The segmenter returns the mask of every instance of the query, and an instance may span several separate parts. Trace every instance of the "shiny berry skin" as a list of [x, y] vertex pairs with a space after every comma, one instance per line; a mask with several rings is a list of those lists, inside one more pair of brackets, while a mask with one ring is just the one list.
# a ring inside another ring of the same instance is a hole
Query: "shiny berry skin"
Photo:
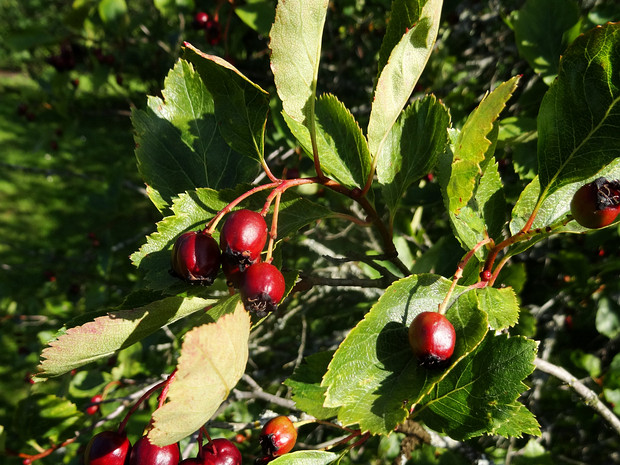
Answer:
[[287, 416], [278, 416], [268, 421], [262, 428], [259, 438], [259, 442], [262, 450], [265, 455], [271, 457], [278, 457], [291, 451], [295, 444], [297, 437], [297, 431], [294, 425]]
[[415, 317], [410, 326], [408, 334], [409, 342], [414, 354], [422, 366], [429, 368], [436, 367], [442, 367], [447, 364], [454, 351], [456, 334], [453, 326], [447, 318], [441, 314], [436, 312], [422, 312]]
[[185, 233], [178, 237], [174, 245], [172, 253], [172, 274], [191, 283], [197, 283], [209, 285], [212, 284], [218, 273], [221, 262], [221, 253], [217, 243], [210, 234], [200, 231], [191, 231]]
[[571, 201], [571, 213], [574, 219], [582, 226], [592, 229], [596, 229], [604, 227], [612, 223], [616, 218], [620, 212], [620, 182], [616, 181], [608, 181], [604, 178], [599, 178], [594, 181], [584, 185], [576, 191]]
[[236, 446], [230, 441], [224, 438], [217, 438], [204, 445], [202, 449], [203, 455], [203, 465], [241, 465], [242, 461], [242, 457], [240, 452]]
[[143, 436], [135, 444], [131, 452], [128, 465], [177, 465], [180, 460], [180, 449], [178, 443], [171, 444], [171, 445], [160, 447], [151, 443], [147, 436]]
[[93, 415], [97, 413], [100, 409], [100, 406], [97, 404], [103, 400], [103, 396], [98, 394], [94, 396], [90, 399], [90, 403], [93, 404], [86, 408], [86, 413], [89, 415]]
[[240, 294], [246, 310], [254, 312], [261, 318], [275, 310], [282, 299], [285, 291], [285, 281], [283, 275], [274, 265], [262, 262], [252, 265], [245, 270], [240, 288]]
[[221, 231], [220, 238], [220, 245], [222, 252], [232, 258], [234, 262], [238, 263], [242, 272], [249, 266], [257, 261], [267, 241], [267, 226], [265, 220], [260, 214], [250, 210], [243, 209], [234, 212], [229, 215]]
[[124, 465], [131, 448], [131, 444], [124, 434], [120, 434], [114, 431], [103, 431], [94, 436], [89, 442], [85, 449], [84, 460], [85, 465]]
[[201, 12], [197, 12], [195, 16], [194, 15], [193, 25], [195, 29], [200, 29], [205, 28], [207, 23], [210, 19], [208, 14], [206, 12], [200, 11]]

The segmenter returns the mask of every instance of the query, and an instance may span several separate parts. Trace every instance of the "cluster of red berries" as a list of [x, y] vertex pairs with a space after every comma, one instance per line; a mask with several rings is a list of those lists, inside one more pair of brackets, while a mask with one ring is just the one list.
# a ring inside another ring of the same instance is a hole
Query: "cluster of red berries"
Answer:
[[614, 222], [620, 211], [620, 181], [616, 180], [610, 181], [603, 177], [601, 177], [587, 184], [586, 184], [579, 189], [574, 195], [571, 202], [571, 213], [574, 219], [581, 225], [587, 228], [594, 229], [605, 227]]
[[215, 45], [219, 43], [221, 39], [221, 27], [219, 21], [215, 18], [209, 16], [206, 12], [200, 11], [194, 17], [193, 23], [193, 27], [198, 30], [204, 30], [207, 42], [211, 45]]
[[275, 310], [285, 293], [285, 282], [282, 273], [271, 263], [261, 262], [261, 253], [266, 243], [268, 234], [266, 222], [261, 214], [243, 208], [230, 214], [221, 230], [219, 246], [215, 239], [207, 231], [193, 231], [187, 232], [178, 237], [172, 250], [172, 274], [188, 282], [209, 285], [213, 283], [221, 267], [230, 287], [238, 288], [246, 309], [262, 317]]

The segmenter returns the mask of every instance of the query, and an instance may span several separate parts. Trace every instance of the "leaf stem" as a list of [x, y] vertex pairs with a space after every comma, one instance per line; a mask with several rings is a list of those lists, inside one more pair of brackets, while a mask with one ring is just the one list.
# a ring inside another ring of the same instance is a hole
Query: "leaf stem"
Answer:
[[123, 434], [129, 419], [134, 412], [138, 409], [143, 402], [149, 398], [156, 391], [169, 382], [169, 377], [164, 380], [158, 383], [149, 389], [138, 399], [127, 413], [122, 421], [119, 426], [118, 431], [119, 434]]

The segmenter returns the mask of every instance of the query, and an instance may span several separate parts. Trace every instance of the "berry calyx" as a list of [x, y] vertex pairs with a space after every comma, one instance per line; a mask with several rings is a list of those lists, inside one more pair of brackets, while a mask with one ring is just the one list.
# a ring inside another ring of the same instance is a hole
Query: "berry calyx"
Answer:
[[86, 447], [84, 457], [85, 465], [124, 465], [127, 457], [131, 448], [131, 444], [125, 435], [114, 431], [103, 431], [92, 437]]
[[[269, 420], [262, 428], [259, 438], [259, 442], [264, 455], [272, 458], [281, 456], [291, 451], [295, 444], [297, 437], [297, 431], [294, 425], [288, 417], [282, 415]], [[259, 463], [268, 463], [266, 461]]]
[[417, 315], [412, 322], [409, 328], [408, 335], [409, 342], [414, 354], [422, 366], [429, 368], [436, 367], [442, 367], [447, 364], [454, 351], [456, 334], [453, 326], [445, 316], [439, 313], [426, 311]]
[[177, 465], [180, 459], [180, 449], [178, 443], [176, 443], [161, 447], [152, 444], [147, 436], [144, 436], [138, 440], [131, 451], [128, 465]]
[[93, 415], [97, 413], [100, 409], [100, 406], [98, 405], [103, 399], [102, 395], [98, 394], [97, 394], [90, 399], [90, 403], [93, 404], [86, 408], [86, 413], [89, 415]]
[[221, 231], [220, 238], [220, 247], [224, 254], [229, 256], [234, 263], [238, 263], [242, 272], [249, 266], [257, 261], [267, 241], [267, 226], [264, 218], [260, 214], [250, 210], [243, 209], [234, 212], [229, 215]]
[[221, 262], [221, 253], [217, 243], [210, 234], [202, 231], [191, 231], [183, 234], [177, 238], [172, 251], [172, 274], [190, 283], [197, 283], [209, 285], [212, 284], [218, 273]]
[[574, 219], [581, 225], [590, 229], [596, 229], [604, 227], [612, 223], [616, 218], [620, 212], [620, 181], [609, 181], [602, 177], [584, 185], [576, 191], [571, 201], [571, 213]]
[[241, 465], [242, 461], [242, 456], [238, 448], [230, 441], [224, 438], [217, 438], [204, 445], [202, 449], [203, 457], [202, 465]]
[[245, 271], [240, 289], [240, 294], [246, 310], [256, 313], [261, 318], [276, 310], [278, 305], [284, 296], [285, 288], [285, 281], [281, 272], [274, 265], [263, 262], [252, 265]]

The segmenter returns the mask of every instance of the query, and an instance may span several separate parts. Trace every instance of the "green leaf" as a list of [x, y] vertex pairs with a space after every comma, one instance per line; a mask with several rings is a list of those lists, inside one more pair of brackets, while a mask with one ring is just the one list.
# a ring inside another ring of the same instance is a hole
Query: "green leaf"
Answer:
[[[324, 172], [346, 186], [363, 188], [371, 170], [371, 162], [367, 144], [360, 128], [351, 113], [335, 96], [328, 94], [320, 97], [316, 102], [316, 134], [320, 165]], [[312, 143], [308, 129], [291, 118], [284, 114], [285, 121], [308, 155], [313, 158]]]
[[435, 165], [438, 155], [443, 152], [448, 141], [447, 129], [450, 124], [450, 116], [447, 108], [432, 95], [416, 101], [404, 110], [392, 128], [388, 137], [385, 142], [383, 154], [377, 165], [377, 178], [382, 187], [384, 198], [393, 215], [402, 196], [410, 185], [428, 173]]
[[322, 36], [329, 0], [280, 0], [277, 5], [275, 20], [270, 33], [271, 67], [274, 77], [277, 92], [282, 102], [284, 112], [294, 120], [310, 129], [313, 125], [315, 98], [321, 48]]
[[613, 339], [620, 335], [620, 309], [617, 302], [606, 297], [604, 297], [598, 300], [598, 309], [596, 315], [596, 330], [600, 333], [611, 339]]
[[428, 0], [420, 14], [420, 18], [416, 25], [405, 33], [391, 52], [388, 62], [382, 70], [377, 82], [368, 127], [368, 142], [371, 154], [375, 163], [384, 155], [383, 146], [392, 128], [408, 100], [427, 62], [436, 39], [441, 15], [442, 0]]
[[193, 64], [204, 84], [213, 97], [215, 108], [215, 115], [222, 135], [226, 141], [233, 149], [250, 157], [260, 162], [264, 157], [264, 134], [269, 108], [269, 102], [268, 93], [248, 79], [229, 63], [219, 57], [205, 54], [186, 42], [184, 58]]
[[557, 74], [560, 56], [570, 41], [575, 38], [569, 31], [579, 32], [580, 16], [579, 8], [576, 2], [572, 0], [547, 0], [543, 2], [536, 0], [528, 0], [522, 8], [514, 13], [513, 23], [517, 45], [519, 52], [528, 62], [535, 72], [541, 75], [545, 83], [550, 84]]
[[197, 431], [214, 414], [244, 373], [248, 357], [248, 341], [250, 329], [250, 317], [238, 300], [234, 313], [222, 316], [214, 323], [204, 325], [194, 328], [185, 335], [175, 377], [169, 386], [168, 396], [165, 404], [153, 413], [153, 429], [147, 434], [153, 443], [161, 446], [175, 443]]
[[[506, 409], [505, 405], [514, 405], [517, 398], [528, 387], [521, 381], [534, 370], [533, 360], [536, 354], [536, 342], [525, 338], [502, 335], [496, 336], [490, 332], [481, 345], [452, 369], [448, 374], [430, 393], [424, 405], [418, 412], [418, 416], [426, 425], [442, 434], [446, 434], [455, 439], [462, 440], [492, 432], [514, 413], [514, 409]], [[511, 430], [515, 428], [516, 424], [511, 424]]]
[[72, 402], [60, 397], [43, 393], [35, 393], [21, 400], [18, 405], [14, 417], [13, 430], [26, 440], [47, 439], [53, 443], [57, 443], [74, 436], [78, 424], [82, 419], [83, 415]]
[[335, 453], [322, 451], [297, 451], [288, 453], [276, 458], [268, 463], [274, 465], [327, 465], [334, 462], [339, 457]]
[[[201, 294], [207, 292], [211, 289], [192, 286], [172, 276], [166, 271], [170, 269], [171, 250], [178, 236], [189, 230], [203, 229], [205, 224], [232, 201], [250, 189], [247, 185], [240, 185], [234, 190], [223, 189], [218, 191], [210, 189], [200, 189], [183, 194], [174, 200], [171, 208], [173, 215], [166, 217], [157, 224], [157, 231], [149, 236], [145, 244], [131, 256], [133, 262], [145, 275], [148, 285], [151, 289], [162, 290], [172, 294], [189, 291]], [[281, 239], [294, 233], [306, 225], [331, 214], [330, 210], [317, 204], [285, 192], [280, 205], [278, 234]], [[259, 192], [243, 203], [243, 207], [258, 211], [262, 208], [267, 195], [263, 192]], [[220, 237], [217, 229], [213, 236], [216, 240]], [[268, 216], [267, 223], [271, 222]]]
[[192, 11], [195, 7], [194, 0], [154, 0], [154, 4], [162, 16], [171, 17], [180, 13], [178, 12], [188, 11]]
[[501, 421], [496, 421], [492, 430], [492, 434], [499, 435], [505, 437], [514, 437], [521, 438], [523, 434], [527, 434], [537, 436], [541, 436], [540, 426], [535, 417], [524, 405], [515, 402], [515, 404], [503, 406], [508, 410], [507, 417]]
[[[419, 312], [436, 310], [450, 288], [450, 281], [436, 275], [414, 275], [396, 282], [386, 290], [384, 294], [360, 323], [347, 336], [336, 352], [323, 379], [322, 386], [327, 387], [325, 408], [339, 408], [338, 419], [346, 425], [358, 423], [362, 431], [369, 431], [374, 434], [388, 434], [407, 417], [409, 412], [449, 370], [432, 371], [420, 367], [412, 352], [408, 342], [408, 326]], [[455, 350], [452, 360], [453, 364], [470, 352], [479, 344], [487, 330], [486, 315], [477, 308], [476, 294], [458, 286], [454, 294], [461, 296], [451, 304], [447, 317], [453, 324], [457, 335]]]
[[336, 416], [338, 411], [336, 408], [325, 408], [324, 405], [326, 388], [321, 386], [321, 380], [327, 369], [333, 355], [333, 351], [326, 351], [316, 353], [305, 358], [301, 364], [295, 370], [292, 376], [283, 383], [292, 389], [292, 398], [296, 404], [296, 408], [316, 418], [325, 420]]
[[[446, 202], [449, 211], [458, 216], [460, 209], [465, 206], [474, 195], [480, 176], [484, 173], [480, 166], [486, 160], [486, 155], [495, 142], [497, 133], [493, 133], [496, 121], [516, 87], [519, 77], [517, 76], [500, 85], [490, 93], [486, 95], [476, 109], [469, 115], [454, 144], [450, 177], [446, 189]], [[491, 133], [492, 141], [488, 138]]]
[[538, 171], [541, 188], [541, 200], [565, 185], [582, 180], [593, 175], [620, 155], [620, 64], [617, 59], [620, 54], [620, 23], [611, 23], [593, 29], [576, 39], [562, 57], [558, 76], [543, 98], [538, 117]]
[[147, 305], [129, 310], [122, 310], [110, 311], [104, 316], [100, 316], [85, 324], [67, 329], [64, 333], [48, 344], [41, 354], [41, 361], [36, 374], [37, 380], [61, 375], [86, 364], [110, 356], [115, 352], [131, 345], [158, 330], [162, 327], [205, 308], [217, 301], [213, 299], [170, 297]]
[[246, 5], [236, 5], [234, 10], [237, 15], [246, 25], [262, 35], [267, 36], [275, 19], [275, 10], [272, 0], [266, 1], [257, 1], [245, 4]]
[[187, 61], [179, 60], [164, 81], [163, 100], [158, 97], [149, 97], [147, 109], [132, 111], [132, 119], [136, 134], [136, 156], [140, 173], [147, 184], [149, 196], [158, 209], [163, 210], [171, 205], [173, 197], [186, 191], [202, 187], [220, 189], [251, 181], [257, 172], [258, 163], [232, 150], [221, 135], [215, 115], [213, 99], [198, 74]]
[[516, 294], [513, 289], [509, 287], [498, 289], [497, 288], [485, 287], [476, 291], [478, 295], [481, 310], [487, 313], [490, 327], [497, 331], [511, 327], [518, 323], [520, 309]]
[[106, 23], [114, 22], [119, 17], [127, 14], [128, 10], [125, 0], [102, 0], [99, 2], [98, 9], [99, 15], [103, 22]]
[[414, 27], [419, 20], [424, 6], [428, 0], [393, 0], [386, 31], [380, 48], [378, 63], [378, 75], [380, 75], [387, 62], [392, 51], [399, 42], [404, 34], [410, 29]]

